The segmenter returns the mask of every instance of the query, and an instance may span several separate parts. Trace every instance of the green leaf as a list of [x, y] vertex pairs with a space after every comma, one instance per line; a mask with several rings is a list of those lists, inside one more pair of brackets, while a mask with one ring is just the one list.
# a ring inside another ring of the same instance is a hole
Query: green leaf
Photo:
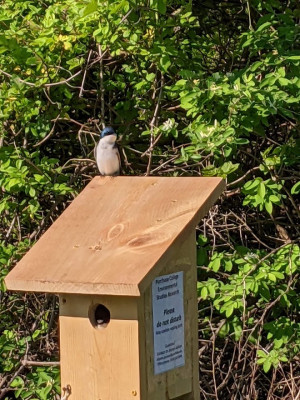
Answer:
[[293, 186], [291, 190], [291, 194], [299, 194], [300, 192], [300, 181], [299, 181], [294, 185]]
[[51, 377], [48, 373], [43, 370], [40, 370], [38, 374], [40, 379], [44, 382], [47, 382], [51, 380]]
[[197, 264], [198, 266], [207, 265], [208, 261], [208, 257], [207, 250], [205, 248], [201, 247], [197, 249]]
[[260, 358], [257, 360], [257, 364], [260, 365], [264, 363], [265, 362], [265, 358]]
[[233, 304], [230, 304], [226, 309], [225, 314], [227, 318], [231, 316], [233, 314], [234, 308]]
[[271, 361], [268, 359], [267, 358], [263, 364], [263, 369], [266, 374], [270, 369], [272, 365]]
[[38, 329], [34, 331], [32, 335], [32, 339], [34, 340], [38, 338], [41, 333], [41, 330]]
[[258, 194], [263, 200], [265, 197], [266, 191], [265, 184], [262, 182], [260, 182], [257, 193], [258, 193]]
[[283, 279], [285, 278], [284, 274], [278, 271], [272, 271], [272, 274], [278, 278], [279, 279]]
[[285, 77], [286, 73], [285, 68], [284, 67], [280, 67], [280, 69], [279, 67], [277, 71], [276, 71], [281, 77]]
[[168, 68], [170, 67], [171, 63], [170, 59], [168, 55], [163, 55], [160, 59], [160, 63], [161, 67], [164, 72], [167, 72]]
[[269, 201], [278, 205], [279, 203], [280, 205], [280, 198], [278, 196], [274, 195], [270, 195], [269, 197]]
[[289, 361], [287, 357], [283, 355], [279, 357], [280, 361], [284, 362], [288, 362]]
[[[270, 301], [271, 296], [269, 288], [266, 286], [261, 286], [260, 290], [260, 294], [262, 298], [266, 301]], [[267, 275], [266, 273], [265, 276]]]
[[257, 61], [253, 63], [250, 68], [251, 71], [254, 72], [263, 64], [262, 61]]
[[245, 183], [244, 187], [245, 191], [250, 191], [258, 186], [259, 186], [259, 185], [261, 181], [258, 179], [254, 179], [256, 180], [249, 181]]
[[251, 38], [250, 38], [243, 43], [242, 48], [248, 47], [249, 45], [253, 43], [254, 39], [252, 36]]
[[40, 182], [44, 180], [45, 178], [45, 176], [43, 175], [38, 174], [34, 174], [34, 177], [37, 182]]
[[230, 330], [230, 326], [228, 322], [225, 322], [225, 324], [223, 324], [220, 330], [218, 335], [220, 335], [218, 336], [222, 338], [226, 337], [229, 334]]
[[264, 205], [265, 205], [265, 208], [267, 212], [271, 215], [273, 211], [273, 206], [272, 202], [268, 201], [266, 201]]
[[36, 190], [32, 187], [31, 186], [29, 190], [29, 194], [31, 197], [35, 197], [36, 193]]
[[260, 358], [265, 358], [263, 359], [267, 358], [267, 353], [266, 352], [262, 350], [258, 350], [257, 352], [257, 356]]
[[22, 386], [23, 387], [25, 383], [24, 384], [24, 380], [21, 377], [17, 376], [12, 382], [9, 386], [13, 388]]
[[286, 86], [291, 84], [290, 80], [289, 80], [285, 78], [281, 77], [278, 79], [278, 83], [279, 82], [281, 86]]
[[208, 238], [205, 236], [201, 234], [200, 234], [197, 239], [197, 241], [198, 245], [203, 246], [207, 245], [209, 242]]
[[215, 272], [217, 272], [219, 270], [221, 262], [220, 258], [217, 258], [215, 259], [209, 263], [209, 268], [210, 268]]
[[265, 29], [271, 26], [272, 25], [271, 22], [267, 22], [263, 23], [262, 25], [260, 25], [256, 31], [256, 32], [260, 32]]
[[150, 73], [146, 75], [146, 80], [149, 82], [153, 82], [154, 79], [156, 75], [154, 73]]
[[259, 205], [264, 203], [264, 199], [258, 194], [257, 193], [254, 197], [255, 201], [255, 206]]
[[201, 296], [204, 301], [206, 299], [208, 295], [208, 291], [207, 287], [203, 287], [201, 290]]
[[249, 144], [249, 140], [245, 138], [235, 138], [234, 141], [234, 143], [241, 145]]
[[216, 294], [215, 288], [214, 285], [209, 285], [208, 288], [209, 294], [212, 299], [215, 298]]
[[162, 14], [165, 15], [166, 13], [166, 6], [167, 0], [151, 0], [151, 2], [150, 3], [152, 8], [158, 11]]
[[98, 9], [98, 4], [97, 0], [91, 0], [89, 4], [88, 4], [84, 10], [83, 15], [85, 17], [97, 11]]
[[232, 270], [233, 266], [233, 264], [231, 260], [226, 260], [225, 263], [225, 271], [230, 272]]
[[277, 281], [276, 276], [272, 273], [268, 273], [268, 277], [271, 281], [276, 282]]

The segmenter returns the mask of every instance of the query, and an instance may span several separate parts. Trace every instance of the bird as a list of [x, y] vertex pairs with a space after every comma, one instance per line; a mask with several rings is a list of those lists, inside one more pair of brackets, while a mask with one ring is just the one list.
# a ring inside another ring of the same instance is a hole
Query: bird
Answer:
[[117, 137], [116, 133], [112, 127], [106, 127], [101, 131], [100, 139], [95, 149], [95, 157], [98, 168], [101, 175], [108, 176], [114, 176], [120, 174], [120, 167], [121, 165], [120, 160], [120, 156], [116, 142]]

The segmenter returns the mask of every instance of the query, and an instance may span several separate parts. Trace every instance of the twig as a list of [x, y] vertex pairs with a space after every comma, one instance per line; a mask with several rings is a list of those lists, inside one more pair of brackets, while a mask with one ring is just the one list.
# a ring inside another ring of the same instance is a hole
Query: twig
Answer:
[[[216, 379], [215, 370], [215, 364], [214, 360], [215, 356], [215, 347], [216, 333], [213, 328], [211, 322], [213, 310], [211, 306], [211, 317], [208, 321], [209, 324], [212, 332], [212, 350], [211, 354], [212, 366], [212, 374], [214, 387], [215, 393], [215, 398], [218, 400], [218, 391]], [[221, 326], [223, 326], [225, 322], [221, 321], [222, 322]]]
[[[147, 167], [146, 176], [150, 175], [150, 173], [152, 162], [152, 155], [154, 143], [154, 129], [157, 124], [158, 114], [159, 111], [162, 94], [163, 89], [164, 85], [164, 77], [162, 73], [161, 77], [161, 81], [159, 93], [154, 112], [153, 117], [150, 123], [150, 130], [151, 134], [150, 139], [150, 145], [148, 150], [149, 156], [148, 164]], [[154, 89], [154, 94], [155, 96], [156, 89]]]
[[36, 361], [22, 360], [21, 362], [23, 366], [50, 366], [48, 367], [56, 366], [60, 366], [60, 362], [58, 361]]
[[[32, 87], [35, 87], [36, 85], [34, 83], [28, 82], [18, 77], [15, 78], [20, 82]], [[13, 78], [13, 75], [6, 72], [1, 69], [0, 68], [0, 73], [9, 78]]]
[[151, 170], [151, 174], [152, 174], [157, 171], [158, 171], [164, 167], [165, 166], [172, 162], [177, 158], [178, 158], [178, 155], [176, 155], [172, 157], [166, 161], [161, 164], [157, 167], [155, 169]]
[[58, 82], [50, 83], [42, 85], [42, 87], [50, 87], [59, 86], [68, 82], [69, 82], [82, 73], [82, 70], [80, 70], [68, 78], [64, 80]]
[[63, 171], [65, 168], [66, 170], [67, 165], [72, 162], [75, 161], [80, 162], [78, 163], [82, 162], [86, 162], [93, 163], [94, 165], [95, 161], [94, 160], [87, 158], [73, 158], [68, 160], [67, 160], [65, 164], [61, 167]]
[[230, 213], [233, 215], [234, 215], [234, 217], [242, 223], [245, 227], [253, 236], [261, 245], [267, 248], [272, 251], [276, 251], [276, 249], [271, 248], [271, 247], [262, 241], [253, 231], [245, 221], [233, 212]]
[[294, 208], [295, 212], [297, 213], [298, 217], [300, 217], [300, 213], [299, 209], [296, 204], [294, 200], [289, 191], [288, 191], [284, 185], [283, 184], [283, 189], [287, 195]]
[[105, 111], [104, 92], [104, 86], [103, 67], [103, 55], [102, 51], [101, 44], [98, 45], [98, 50], [100, 61], [99, 60], [100, 66], [100, 71], [99, 75], [100, 83], [100, 92], [101, 120], [102, 129], [106, 128], [105, 127]]
[[227, 188], [229, 188], [244, 180], [248, 175], [255, 171], [260, 169], [259, 167], [255, 167], [247, 171], [244, 175], [233, 182], [227, 184]]
[[90, 58], [92, 54], [92, 50], [90, 50], [88, 56], [85, 68], [84, 67], [84, 72], [82, 81], [79, 94], [79, 97], [82, 97], [82, 92], [83, 94], [85, 80], [86, 78], [87, 70], [89, 66]]
[[[112, 36], [116, 33], [119, 27], [128, 17], [133, 11], [133, 8], [132, 8], [123, 16], [120, 22], [116, 28], [114, 32], [112, 32]], [[90, 63], [89, 68], [91, 68], [95, 63], [99, 62], [101, 58], [102, 58], [108, 53], [108, 49], [106, 49], [102, 54], [102, 56], [101, 57], [97, 57], [95, 60]]]
[[[6, 385], [6, 387], [0, 391], [0, 399], [3, 399], [7, 392], [8, 392], [11, 390], [10, 386], [14, 379], [21, 374], [22, 370], [23, 371], [25, 367], [26, 366], [20, 365]], [[0, 388], [1, 388], [6, 381], [7, 380], [6, 377], [1, 381]]]
[[45, 136], [42, 140], [32, 146], [35, 148], [39, 146], [48, 140], [53, 134], [55, 129], [56, 123], [59, 118], [61, 114], [57, 114], [59, 115], [54, 119], [54, 121], [53, 125], [48, 135]]
[[15, 214], [10, 225], [8, 230], [5, 236], [5, 243], [7, 243], [7, 241], [10, 235], [16, 220], [17, 216], [17, 214]]
[[147, 150], [143, 153], [142, 153], [141, 157], [143, 157], [148, 154], [150, 154], [151, 150], [152, 152], [156, 144], [160, 139], [162, 135], [162, 133], [160, 133], [153, 142], [153, 136], [152, 134], [150, 141], [151, 139], [152, 143]]
[[249, 0], [246, 1], [247, 5], [248, 18], [249, 22], [249, 30], [253, 30], [252, 22], [251, 21], [251, 12], [250, 7]]
[[[12, 376], [6, 385], [6, 387], [0, 391], [0, 399], [3, 399], [6, 394], [9, 390], [11, 390], [10, 386], [11, 384], [17, 376], [19, 376], [25, 367], [21, 362], [19, 367]], [[26, 343], [26, 350], [24, 356], [24, 360], [28, 360], [27, 359], [29, 348], [29, 344], [27, 340]], [[6, 381], [6, 377], [1, 381], [0, 388], [1, 388]]]
[[46, 97], [52, 105], [57, 105], [59, 108], [59, 103], [57, 102], [53, 102], [48, 93], [46, 89], [43, 89], [43, 91]]

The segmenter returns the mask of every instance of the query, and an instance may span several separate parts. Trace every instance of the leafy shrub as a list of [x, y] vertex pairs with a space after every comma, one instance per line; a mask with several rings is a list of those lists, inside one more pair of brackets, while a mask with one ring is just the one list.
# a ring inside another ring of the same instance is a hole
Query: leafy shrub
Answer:
[[[222, 176], [227, 182], [227, 189], [222, 201], [199, 226], [198, 249], [200, 312], [200, 344], [207, 343], [199, 349], [204, 361], [215, 360], [215, 352], [219, 353], [218, 364], [211, 363], [211, 373], [200, 364], [202, 397], [207, 398], [245, 396], [256, 398], [294, 398], [297, 390], [297, 353], [299, 349], [299, 325], [297, 304], [299, 264], [299, 227], [299, 168], [300, 150], [297, 128], [299, 109], [299, 73], [300, 53], [296, 46], [299, 33], [297, 1], [259, 0], [204, 1], [160, 0], [138, 1], [126, 0], [66, 0], [22, 1], [4, 0], [0, 8], [0, 182], [2, 190], [0, 200], [1, 223], [0, 264], [1, 301], [0, 348], [2, 383], [0, 398], [48, 398], [57, 392], [57, 370], [26, 364], [19, 374], [20, 359], [47, 361], [57, 359], [56, 324], [57, 304], [44, 296], [29, 295], [21, 296], [5, 292], [3, 280], [8, 271], [61, 212], [97, 171], [91, 155], [102, 125], [113, 125], [120, 135], [124, 174]], [[266, 390], [267, 383], [271, 373], [272, 385]]]

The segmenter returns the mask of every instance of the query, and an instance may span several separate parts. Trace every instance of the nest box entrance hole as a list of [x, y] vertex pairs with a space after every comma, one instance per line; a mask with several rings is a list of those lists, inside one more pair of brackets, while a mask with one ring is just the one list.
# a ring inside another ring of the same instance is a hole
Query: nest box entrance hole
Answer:
[[108, 308], [102, 304], [94, 304], [90, 306], [88, 314], [90, 322], [94, 328], [99, 329], [106, 328], [108, 325], [110, 321], [110, 312]]

